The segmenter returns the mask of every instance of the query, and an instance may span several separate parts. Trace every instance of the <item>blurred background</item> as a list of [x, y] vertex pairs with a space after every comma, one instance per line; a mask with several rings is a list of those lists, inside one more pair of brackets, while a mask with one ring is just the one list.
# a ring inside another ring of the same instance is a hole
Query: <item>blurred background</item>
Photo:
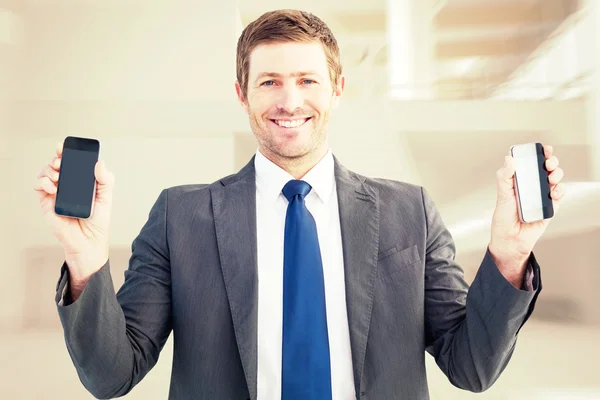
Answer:
[[[598, 251], [600, 235], [600, 0], [533, 0], [227, 0], [0, 0], [0, 234], [1, 270], [0, 305], [0, 399], [91, 399], [80, 383], [65, 346], [53, 298], [63, 254], [44, 223], [33, 187], [38, 172], [54, 155], [56, 145], [69, 135], [99, 138], [102, 157], [116, 176], [111, 238], [112, 275], [117, 289], [122, 283], [132, 243], [162, 188], [182, 184], [211, 182], [242, 167], [256, 151], [256, 142], [235, 95], [235, 44], [243, 27], [264, 12], [276, 8], [298, 8], [313, 12], [327, 22], [339, 41], [347, 83], [345, 95], [330, 124], [330, 142], [333, 152], [348, 168], [369, 176], [396, 179], [424, 186], [431, 194], [457, 243], [457, 259], [471, 281], [485, 253], [495, 198], [495, 174], [512, 144], [536, 141], [553, 145], [564, 171], [568, 192], [561, 209], [534, 250], [542, 268], [544, 287], [531, 320], [522, 329], [513, 359], [494, 387], [478, 396], [453, 388], [428, 356], [428, 374], [432, 399], [600, 399], [600, 304]], [[155, 369], [126, 397], [130, 399], [167, 399], [173, 349], [170, 338]]]

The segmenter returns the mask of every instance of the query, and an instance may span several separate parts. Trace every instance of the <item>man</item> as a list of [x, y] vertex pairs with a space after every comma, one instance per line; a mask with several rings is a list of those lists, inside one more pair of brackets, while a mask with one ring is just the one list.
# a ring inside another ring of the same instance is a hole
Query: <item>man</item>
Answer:
[[[240, 172], [207, 185], [188, 185], [164, 189], [152, 208], [148, 219], [132, 246], [132, 254], [123, 285], [116, 296], [109, 273], [108, 236], [114, 178], [101, 160], [96, 167], [97, 191], [95, 213], [88, 221], [58, 217], [53, 211], [61, 152], [42, 171], [36, 185], [45, 217], [65, 250], [65, 258], [55, 298], [68, 350], [84, 386], [99, 399], [126, 395], [154, 366], [171, 331], [175, 337], [170, 399], [428, 399], [424, 351], [430, 352], [453, 385], [478, 393], [492, 386], [511, 357], [520, 328], [529, 317], [541, 287], [540, 270], [531, 251], [549, 222], [519, 223], [513, 186], [514, 164], [510, 156], [497, 173], [497, 204], [492, 223], [492, 237], [470, 290], [455, 259], [455, 246], [432, 200], [423, 187], [395, 181], [368, 178], [347, 170], [329, 151], [326, 126], [332, 109], [341, 97], [345, 84], [335, 39], [325, 24], [312, 14], [286, 9], [265, 14], [246, 28], [238, 41], [236, 91], [258, 142], [258, 152]], [[562, 195], [561, 170], [550, 146], [545, 148], [555, 209]]]

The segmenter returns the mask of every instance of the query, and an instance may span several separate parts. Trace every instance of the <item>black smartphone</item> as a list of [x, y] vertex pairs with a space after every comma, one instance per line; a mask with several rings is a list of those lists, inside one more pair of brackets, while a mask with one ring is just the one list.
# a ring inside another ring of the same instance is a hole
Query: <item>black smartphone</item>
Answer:
[[58, 183], [55, 206], [55, 213], [63, 216], [83, 219], [87, 219], [92, 215], [96, 188], [95, 167], [99, 157], [100, 144], [98, 140], [90, 138], [73, 137], [69, 135], [64, 141]]
[[510, 152], [515, 161], [515, 189], [520, 220], [527, 223], [554, 217], [554, 212], [552, 200], [550, 194], [549, 173], [545, 165], [546, 160], [542, 143], [535, 143], [519, 144], [511, 147]]

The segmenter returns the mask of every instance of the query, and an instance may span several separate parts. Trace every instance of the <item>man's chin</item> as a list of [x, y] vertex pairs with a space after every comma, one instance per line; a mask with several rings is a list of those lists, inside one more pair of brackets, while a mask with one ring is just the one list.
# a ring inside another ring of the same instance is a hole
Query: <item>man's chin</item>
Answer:
[[311, 152], [303, 149], [296, 150], [290, 149], [283, 149], [278, 152], [278, 156], [283, 157], [289, 159], [298, 159], [304, 157]]
[[298, 159], [304, 157], [309, 154], [310, 154], [311, 150], [305, 147], [285, 145], [279, 145], [274, 148], [268, 149], [273, 153], [282, 158], [291, 159]]

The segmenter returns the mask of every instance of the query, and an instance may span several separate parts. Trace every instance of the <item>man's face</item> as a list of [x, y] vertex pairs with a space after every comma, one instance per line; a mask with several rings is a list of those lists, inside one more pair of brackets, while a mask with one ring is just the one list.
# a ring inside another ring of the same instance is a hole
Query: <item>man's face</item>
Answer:
[[239, 83], [235, 82], [238, 97], [249, 116], [251, 128], [258, 141], [261, 152], [267, 156], [288, 159], [295, 159], [312, 154], [325, 154], [327, 147], [327, 124], [331, 110], [336, 104], [343, 91], [344, 81], [342, 76], [337, 86], [332, 86], [325, 53], [319, 41], [308, 43], [287, 42], [260, 45], [251, 52], [248, 78], [247, 97], [243, 97]]

